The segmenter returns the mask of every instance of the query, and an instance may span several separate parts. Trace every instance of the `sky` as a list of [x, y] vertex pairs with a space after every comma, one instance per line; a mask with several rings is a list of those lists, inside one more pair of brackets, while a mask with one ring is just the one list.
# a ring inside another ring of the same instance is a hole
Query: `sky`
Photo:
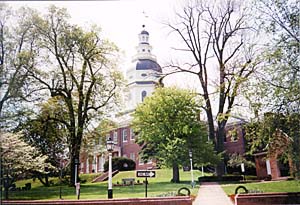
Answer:
[[[43, 13], [46, 12], [49, 5], [53, 4], [57, 6], [66, 8], [71, 17], [71, 22], [87, 28], [91, 25], [95, 24], [101, 28], [103, 36], [116, 44], [122, 52], [123, 59], [121, 59], [120, 69], [124, 72], [129, 66], [132, 57], [135, 53], [135, 47], [138, 43], [138, 34], [143, 30], [142, 25], [146, 25], [145, 29], [150, 33], [150, 43], [153, 47], [152, 53], [157, 56], [158, 63], [163, 67], [171, 62], [182, 58], [184, 62], [188, 62], [189, 58], [181, 52], [177, 51], [171, 48], [182, 48], [182, 43], [178, 37], [172, 33], [170, 28], [165, 25], [165, 23], [174, 22], [176, 13], [181, 12], [183, 7], [188, 1], [184, 0], [97, 0], [91, 1], [10, 1], [7, 3], [16, 9], [21, 6], [28, 6], [36, 9]], [[187, 75], [177, 75], [165, 79], [164, 83], [167, 85], [174, 85], [194, 90], [199, 90], [199, 82], [195, 76]], [[210, 76], [213, 80], [215, 76]], [[216, 75], [216, 73], [211, 74]]]
[[[145, 25], [145, 29], [150, 33], [150, 43], [153, 47], [152, 53], [157, 56], [158, 63], [163, 67], [173, 61], [183, 57], [182, 53], [171, 49], [181, 44], [177, 36], [171, 34], [171, 30], [164, 23], [174, 21], [175, 14], [180, 11], [187, 1], [183, 0], [97, 0], [92, 1], [9, 1], [8, 4], [15, 8], [22, 6], [28, 6], [36, 9], [44, 13], [47, 11], [47, 7], [52, 4], [57, 6], [66, 8], [71, 17], [71, 22], [86, 27], [95, 24], [101, 28], [104, 37], [115, 43], [122, 53], [123, 60], [121, 59], [120, 69], [124, 72], [126, 68], [130, 65], [131, 58], [135, 53], [135, 47], [138, 43], [138, 34], [143, 30], [142, 25]], [[171, 78], [166, 78], [166, 83], [170, 85], [174, 85], [191, 89], [195, 89], [196, 86], [192, 76], [185, 76], [186, 80], [182, 80], [182, 76], [176, 76]], [[186, 82], [190, 82], [188, 85]]]
[[116, 44], [124, 53], [126, 59], [129, 58], [135, 54], [135, 47], [138, 42], [138, 34], [142, 29], [142, 25], [145, 25], [146, 30], [150, 33], [150, 42], [153, 47], [153, 53], [157, 56], [160, 63], [168, 62], [171, 57], [170, 55], [172, 52], [170, 48], [174, 46], [174, 39], [170, 37], [169, 32], [171, 31], [162, 23], [168, 21], [174, 16], [176, 8], [182, 4], [182, 0], [110, 0], [103, 1], [100, 0], [96, 1], [16, 1], [8, 2], [11, 6], [16, 8], [25, 5], [39, 10], [45, 12], [48, 6], [52, 4], [57, 6], [66, 8], [71, 16], [71, 22], [83, 26], [95, 24], [101, 27], [104, 36]]

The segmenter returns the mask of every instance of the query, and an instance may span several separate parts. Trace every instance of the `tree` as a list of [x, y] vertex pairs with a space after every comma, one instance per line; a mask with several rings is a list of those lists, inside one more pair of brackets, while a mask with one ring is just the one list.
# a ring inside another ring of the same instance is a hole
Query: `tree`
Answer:
[[258, 119], [250, 123], [246, 127], [246, 134], [245, 136], [248, 142], [249, 149], [249, 153], [251, 154], [259, 152], [267, 152], [269, 156], [273, 156], [276, 158], [281, 155], [285, 156], [285, 161], [289, 161], [290, 170], [290, 174], [298, 179], [300, 175], [299, 144], [300, 146], [299, 137], [299, 131], [300, 115], [298, 114], [285, 115], [281, 113], [265, 113], [264, 118], [262, 119]]
[[75, 160], [79, 159], [79, 155], [83, 136], [88, 127], [88, 123], [97, 118], [101, 119], [104, 113], [108, 113], [117, 99], [117, 94], [118, 86], [121, 82], [121, 74], [114, 69], [116, 60], [116, 47], [108, 41], [99, 36], [99, 30], [95, 27], [85, 30], [75, 25], [68, 23], [68, 16], [65, 9], [61, 9], [51, 6], [48, 14], [43, 17], [37, 16], [33, 19], [34, 24], [35, 34], [39, 36], [38, 42], [39, 48], [39, 54], [38, 64], [33, 69], [27, 68], [31, 75], [39, 84], [42, 90], [48, 91], [52, 97], [61, 97], [63, 106], [67, 109], [67, 118], [55, 118], [50, 119], [61, 123], [68, 129], [68, 143], [70, 154], [71, 174], [70, 183], [74, 186], [75, 174]]
[[144, 157], [144, 159], [154, 158], [164, 165], [173, 168], [173, 176], [172, 181], [177, 183], [180, 181], [179, 174], [179, 166], [188, 164], [190, 150], [193, 154], [193, 159], [196, 164], [203, 164], [216, 162], [217, 158], [213, 153], [213, 147], [211, 143], [207, 141], [207, 132], [205, 124], [199, 121], [200, 109], [196, 94], [190, 92], [186, 90], [182, 90], [174, 88], [157, 88], [153, 94], [145, 99], [144, 103], [140, 104], [137, 108], [134, 114], [133, 125], [134, 131], [138, 133], [137, 139], [139, 144], [143, 145], [141, 153]]
[[[204, 101], [203, 109], [205, 110], [208, 123], [209, 133], [209, 138], [215, 142], [216, 149], [218, 153], [222, 153], [224, 149], [225, 126], [236, 104], [236, 99], [244, 82], [253, 74], [258, 63], [255, 58], [253, 45], [250, 45], [249, 38], [253, 32], [252, 28], [248, 25], [249, 19], [246, 9], [241, 2], [230, 0], [224, 1], [215, 1], [211, 2], [203, 1], [195, 1], [183, 8], [183, 12], [177, 14], [178, 20], [174, 23], [168, 23], [167, 25], [183, 42], [185, 48], [177, 48], [177, 50], [191, 54], [191, 61], [183, 65], [177, 64], [172, 64], [168, 67], [174, 69], [165, 75], [169, 75], [174, 73], [183, 72], [195, 75], [199, 79], [200, 87], [199, 85], [200, 94]], [[217, 165], [217, 174], [221, 176], [224, 172], [224, 160]], [[214, 111], [213, 99], [217, 99], [217, 105]], [[211, 92], [213, 83], [216, 90]], [[214, 125], [215, 119], [217, 126], [216, 130]], [[216, 67], [217, 75], [213, 72]], [[214, 80], [210, 76], [217, 76]], [[213, 116], [216, 115], [216, 120]]]
[[279, 0], [265, 0], [261, 1], [258, 1], [256, 7], [260, 16], [259, 21], [261, 30], [270, 37], [265, 46], [265, 52], [264, 56], [265, 60], [263, 71], [259, 79], [260, 85], [264, 90], [265, 101], [271, 110], [275, 109], [281, 112], [300, 112], [300, 61], [299, 57], [300, 47], [300, 11], [299, 2], [292, 0], [287, 1]]
[[35, 41], [36, 37], [32, 31], [32, 23], [28, 20], [34, 13], [34, 11], [28, 8], [22, 8], [17, 11], [14, 11], [4, 3], [0, 3], [0, 80], [0, 115], [1, 129], [10, 121], [15, 121], [11, 119], [16, 116], [24, 114], [24, 106], [21, 105], [26, 101], [28, 101], [32, 98], [32, 94], [34, 90], [30, 85], [32, 83], [28, 71], [24, 68], [32, 68], [34, 65], [34, 59], [36, 47]]
[[[82, 142], [83, 150], [81, 150], [89, 155], [93, 155], [95, 152], [95, 150], [96, 148], [98, 153], [100, 151], [105, 152], [106, 150], [106, 146], [107, 136], [111, 130], [116, 129], [117, 125], [116, 123], [108, 119], [102, 119], [99, 123], [97, 127], [91, 131], [90, 131], [84, 135]], [[98, 146], [94, 147], [97, 142], [100, 146]]]
[[45, 102], [39, 105], [36, 115], [31, 117], [22, 124], [18, 128], [22, 133], [22, 138], [29, 144], [34, 147], [42, 154], [48, 156], [47, 162], [58, 169], [60, 168], [62, 159], [66, 158], [68, 133], [67, 129], [64, 124], [52, 119], [67, 119], [67, 111], [63, 104], [63, 100], [59, 97], [54, 97]]
[[46, 162], [48, 157], [42, 154], [35, 148], [31, 146], [25, 142], [21, 138], [21, 134], [9, 133], [1, 133], [0, 144], [0, 153], [2, 166], [1, 169], [3, 169], [5, 173], [14, 179], [21, 178], [29, 174], [38, 173], [42, 174], [46, 174], [47, 170], [56, 169], [52, 165]]
[[[256, 113], [258, 132], [261, 137], [255, 137], [254, 142], [260, 143], [256, 139], [264, 140], [269, 138], [261, 133], [261, 123], [265, 124], [264, 121], [273, 122], [273, 126], [272, 134], [276, 128], [285, 132], [292, 140], [289, 152], [293, 163], [292, 167], [291, 174], [299, 178], [299, 158], [300, 154], [299, 145], [299, 129], [294, 126], [299, 127], [300, 95], [300, 60], [299, 56], [300, 40], [300, 8], [298, 2], [291, 0], [287, 1], [279, 0], [263, 0], [261, 1], [255, 1], [255, 7], [257, 16], [258, 28], [264, 36], [264, 53], [261, 55], [264, 62], [260, 73], [253, 82], [254, 90], [248, 89], [246, 93], [251, 104]], [[271, 118], [259, 120], [260, 113], [272, 112]]]

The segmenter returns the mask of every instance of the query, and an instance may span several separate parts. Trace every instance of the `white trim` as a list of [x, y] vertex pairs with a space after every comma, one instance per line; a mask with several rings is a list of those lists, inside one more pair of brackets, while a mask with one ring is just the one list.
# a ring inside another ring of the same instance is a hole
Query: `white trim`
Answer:
[[135, 136], [132, 128], [130, 128], [130, 140], [135, 140]]
[[116, 143], [118, 143], [118, 132], [116, 131], [114, 131], [113, 136], [113, 141]]
[[[128, 141], [127, 136], [128, 138], [127, 128], [123, 128], [122, 131], [122, 138], [123, 142], [127, 142]], [[125, 137], [125, 138], [124, 139], [124, 137]]]

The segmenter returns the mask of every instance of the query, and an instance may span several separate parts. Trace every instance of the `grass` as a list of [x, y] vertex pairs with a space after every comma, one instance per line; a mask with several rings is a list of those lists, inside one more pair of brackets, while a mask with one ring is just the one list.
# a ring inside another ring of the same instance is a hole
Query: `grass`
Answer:
[[234, 184], [230, 183], [222, 183], [222, 187], [223, 189], [226, 193], [228, 195], [234, 194], [236, 187], [240, 186], [240, 185], [244, 186], [249, 190], [253, 190], [265, 192], [300, 192], [300, 181], [294, 180], [290, 180], [288, 181], [270, 181], [266, 182], [250, 183], [244, 183], [242, 184], [238, 183]]
[[[182, 187], [188, 187], [191, 191], [191, 195], [196, 195], [199, 189], [199, 185], [197, 185], [192, 189], [190, 182], [191, 177], [190, 172], [185, 172], [181, 171], [180, 174], [181, 183], [177, 184], [171, 183], [170, 180], [172, 177], [172, 169], [163, 169], [159, 170], [156, 170], [156, 178], [148, 178], [149, 185], [148, 186], [148, 197], [154, 196], [158, 196], [167, 195], [171, 193], [177, 193], [178, 189]], [[39, 199], [44, 200], [55, 199], [59, 199], [60, 187], [62, 190], [62, 199], [76, 199], [75, 192], [75, 188], [66, 186], [57, 186], [45, 187], [37, 180], [24, 180], [16, 182], [16, 187], [24, 186], [24, 184], [30, 182], [32, 185], [32, 189], [27, 191], [17, 191], [9, 193], [9, 199]], [[107, 199], [107, 182], [91, 183], [91, 181], [96, 175], [91, 174], [89, 175], [80, 175], [81, 179], [86, 179], [87, 183], [81, 184], [80, 199]], [[133, 186], [121, 186], [113, 187], [113, 192], [114, 198], [128, 198], [145, 197], [145, 185], [135, 185]], [[113, 183], [116, 184], [117, 182], [121, 183], [123, 178], [135, 178], [141, 182], [146, 179], [142, 178], [136, 178], [136, 171], [129, 171], [127, 172], [121, 172], [114, 177], [113, 178]], [[194, 176], [195, 182], [201, 175], [201, 171], [194, 171]], [[57, 178], [50, 178], [54, 183], [59, 181]]]

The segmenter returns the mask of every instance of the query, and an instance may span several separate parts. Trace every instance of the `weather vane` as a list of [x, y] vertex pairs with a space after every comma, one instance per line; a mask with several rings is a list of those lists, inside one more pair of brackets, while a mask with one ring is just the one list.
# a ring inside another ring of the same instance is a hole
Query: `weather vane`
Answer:
[[144, 10], [142, 12], [144, 19], [143, 18], [144, 24], [143, 23], [142, 27], [145, 28], [145, 24], [147, 21], [148, 16], [149, 17]]

